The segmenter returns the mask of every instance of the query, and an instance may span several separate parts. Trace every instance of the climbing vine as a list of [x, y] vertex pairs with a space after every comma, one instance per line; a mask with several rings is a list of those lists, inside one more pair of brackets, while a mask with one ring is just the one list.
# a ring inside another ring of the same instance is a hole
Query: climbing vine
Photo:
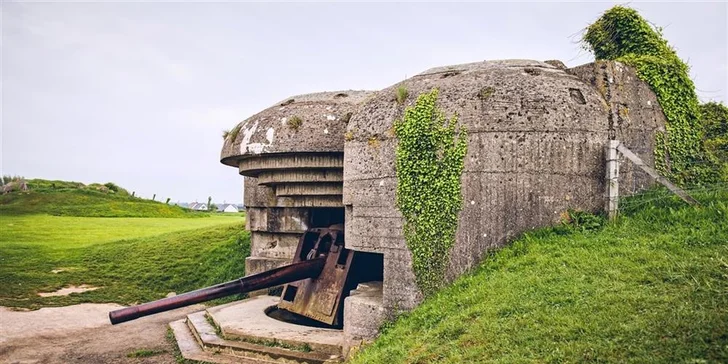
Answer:
[[461, 178], [467, 146], [467, 136], [465, 131], [457, 128], [457, 116], [448, 119], [436, 105], [439, 90], [435, 89], [428, 93], [421, 94], [414, 105], [405, 110], [403, 118], [395, 122], [394, 129], [398, 142], [396, 157], [397, 192], [396, 203], [405, 220], [403, 231], [407, 246], [412, 254], [414, 271], [419, 288], [427, 297], [442, 286], [451, 248], [454, 244], [458, 221], [458, 215], [462, 205], [461, 186]]
[[689, 76], [689, 68], [677, 55], [662, 36], [661, 28], [653, 27], [633, 9], [621, 6], [615, 6], [607, 11], [594, 23], [587, 28], [583, 38], [585, 48], [593, 52], [596, 59], [616, 60], [633, 66], [637, 71], [638, 76], [649, 85], [656, 95], [667, 120], [666, 132], [657, 134], [655, 156], [657, 169], [664, 175], [682, 185], [709, 183], [719, 178], [718, 169], [707, 166], [708, 161], [702, 143], [703, 130], [700, 121], [701, 117], [699, 103], [693, 82]]
[[713, 102], [709, 102], [701, 105], [702, 123], [704, 130], [703, 144], [707, 155], [711, 162], [720, 166], [721, 179], [728, 182], [728, 107], [722, 104]]

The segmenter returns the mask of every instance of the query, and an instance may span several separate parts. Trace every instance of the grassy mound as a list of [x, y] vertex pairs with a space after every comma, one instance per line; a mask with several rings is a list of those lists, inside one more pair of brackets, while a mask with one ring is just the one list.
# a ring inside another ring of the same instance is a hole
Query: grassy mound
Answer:
[[132, 197], [123, 189], [111, 183], [103, 184], [91, 184], [87, 186], [77, 182], [51, 181], [34, 179], [27, 182], [29, 191], [17, 191], [6, 194], [0, 195], [0, 215], [47, 214], [58, 216], [115, 217], [186, 217], [207, 216], [207, 214], [193, 211], [155, 201]]
[[473, 273], [461, 278], [423, 303], [420, 307], [385, 326], [382, 335], [370, 346], [354, 357], [352, 363], [597, 362], [666, 362], [699, 363], [728, 362], [728, 191], [723, 189], [695, 196], [704, 203], [700, 208], [690, 207], [675, 199], [647, 195], [628, 201], [626, 214], [617, 222], [595, 230], [563, 227], [541, 230], [526, 234], [511, 245], [493, 254]]
[[[3, 224], [14, 224], [11, 228], [0, 233], [0, 306], [35, 308], [47, 306], [60, 306], [86, 302], [114, 302], [127, 304], [163, 298], [169, 292], [181, 293], [244, 276], [244, 258], [249, 255], [249, 233], [244, 230], [244, 219], [240, 217], [212, 217], [208, 219], [106, 219], [35, 216], [15, 217], [13, 221], [3, 219]], [[101, 288], [94, 291], [57, 297], [39, 297], [38, 292], [51, 292], [71, 285], [78, 286], [85, 284]], [[102, 227], [97, 226], [100, 220], [118, 225]], [[36, 233], [38, 227], [50, 225], [48, 231]], [[194, 228], [196, 222], [211, 223], [202, 228]], [[46, 219], [25, 222], [25, 226], [18, 226], [23, 219]], [[127, 234], [132, 237], [125, 240], [119, 238]], [[169, 226], [170, 222], [176, 222], [176, 226]], [[59, 229], [66, 225], [70, 230]]]

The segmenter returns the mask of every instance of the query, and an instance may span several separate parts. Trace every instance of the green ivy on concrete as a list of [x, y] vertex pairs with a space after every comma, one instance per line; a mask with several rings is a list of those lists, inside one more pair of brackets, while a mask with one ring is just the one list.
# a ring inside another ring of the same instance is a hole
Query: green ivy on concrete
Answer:
[[406, 109], [403, 118], [395, 122], [395, 134], [398, 139], [396, 158], [397, 192], [396, 203], [405, 220], [403, 231], [407, 246], [412, 254], [414, 271], [417, 284], [426, 297], [442, 287], [451, 249], [454, 244], [458, 221], [458, 215], [462, 205], [461, 186], [461, 179], [467, 147], [467, 136], [465, 131], [456, 129], [458, 118], [454, 116], [448, 119], [436, 105], [439, 90], [435, 89], [428, 93], [421, 94], [414, 105]]
[[596, 59], [616, 60], [630, 65], [636, 68], [638, 76], [649, 85], [656, 94], [667, 120], [666, 132], [657, 135], [655, 155], [657, 169], [664, 175], [682, 185], [711, 183], [719, 179], [718, 166], [709, 166], [702, 143], [702, 133], [700, 107], [693, 81], [689, 78], [689, 68], [677, 55], [662, 36], [661, 29], [652, 26], [633, 9], [621, 6], [615, 6], [607, 11], [593, 24], [588, 27], [583, 39], [586, 48], [594, 53]]

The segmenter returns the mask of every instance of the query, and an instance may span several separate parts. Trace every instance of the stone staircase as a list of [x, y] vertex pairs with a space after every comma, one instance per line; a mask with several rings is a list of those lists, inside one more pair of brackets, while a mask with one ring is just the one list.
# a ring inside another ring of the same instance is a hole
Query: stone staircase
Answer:
[[342, 362], [343, 331], [339, 330], [303, 326], [277, 320], [266, 315], [267, 311], [277, 304], [279, 297], [259, 296], [245, 300], [211, 308], [190, 314], [184, 319], [169, 323], [182, 355], [186, 359], [212, 363], [239, 363], [243, 364], [298, 363], [323, 364]]

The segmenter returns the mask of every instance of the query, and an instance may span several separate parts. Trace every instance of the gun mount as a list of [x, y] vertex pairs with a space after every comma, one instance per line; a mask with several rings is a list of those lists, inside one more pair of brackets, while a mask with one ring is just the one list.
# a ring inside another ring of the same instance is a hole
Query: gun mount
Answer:
[[154, 301], [113, 311], [108, 314], [112, 324], [117, 324], [158, 313], [240, 293], [245, 293], [286, 284], [280, 301], [279, 308], [308, 317], [334, 327], [342, 326], [343, 310], [343, 300], [358, 283], [382, 279], [382, 256], [377, 254], [353, 251], [344, 248], [344, 234], [342, 225], [334, 225], [327, 228], [315, 228], [307, 230], [300, 239], [294, 259], [291, 264], [217, 285]]

